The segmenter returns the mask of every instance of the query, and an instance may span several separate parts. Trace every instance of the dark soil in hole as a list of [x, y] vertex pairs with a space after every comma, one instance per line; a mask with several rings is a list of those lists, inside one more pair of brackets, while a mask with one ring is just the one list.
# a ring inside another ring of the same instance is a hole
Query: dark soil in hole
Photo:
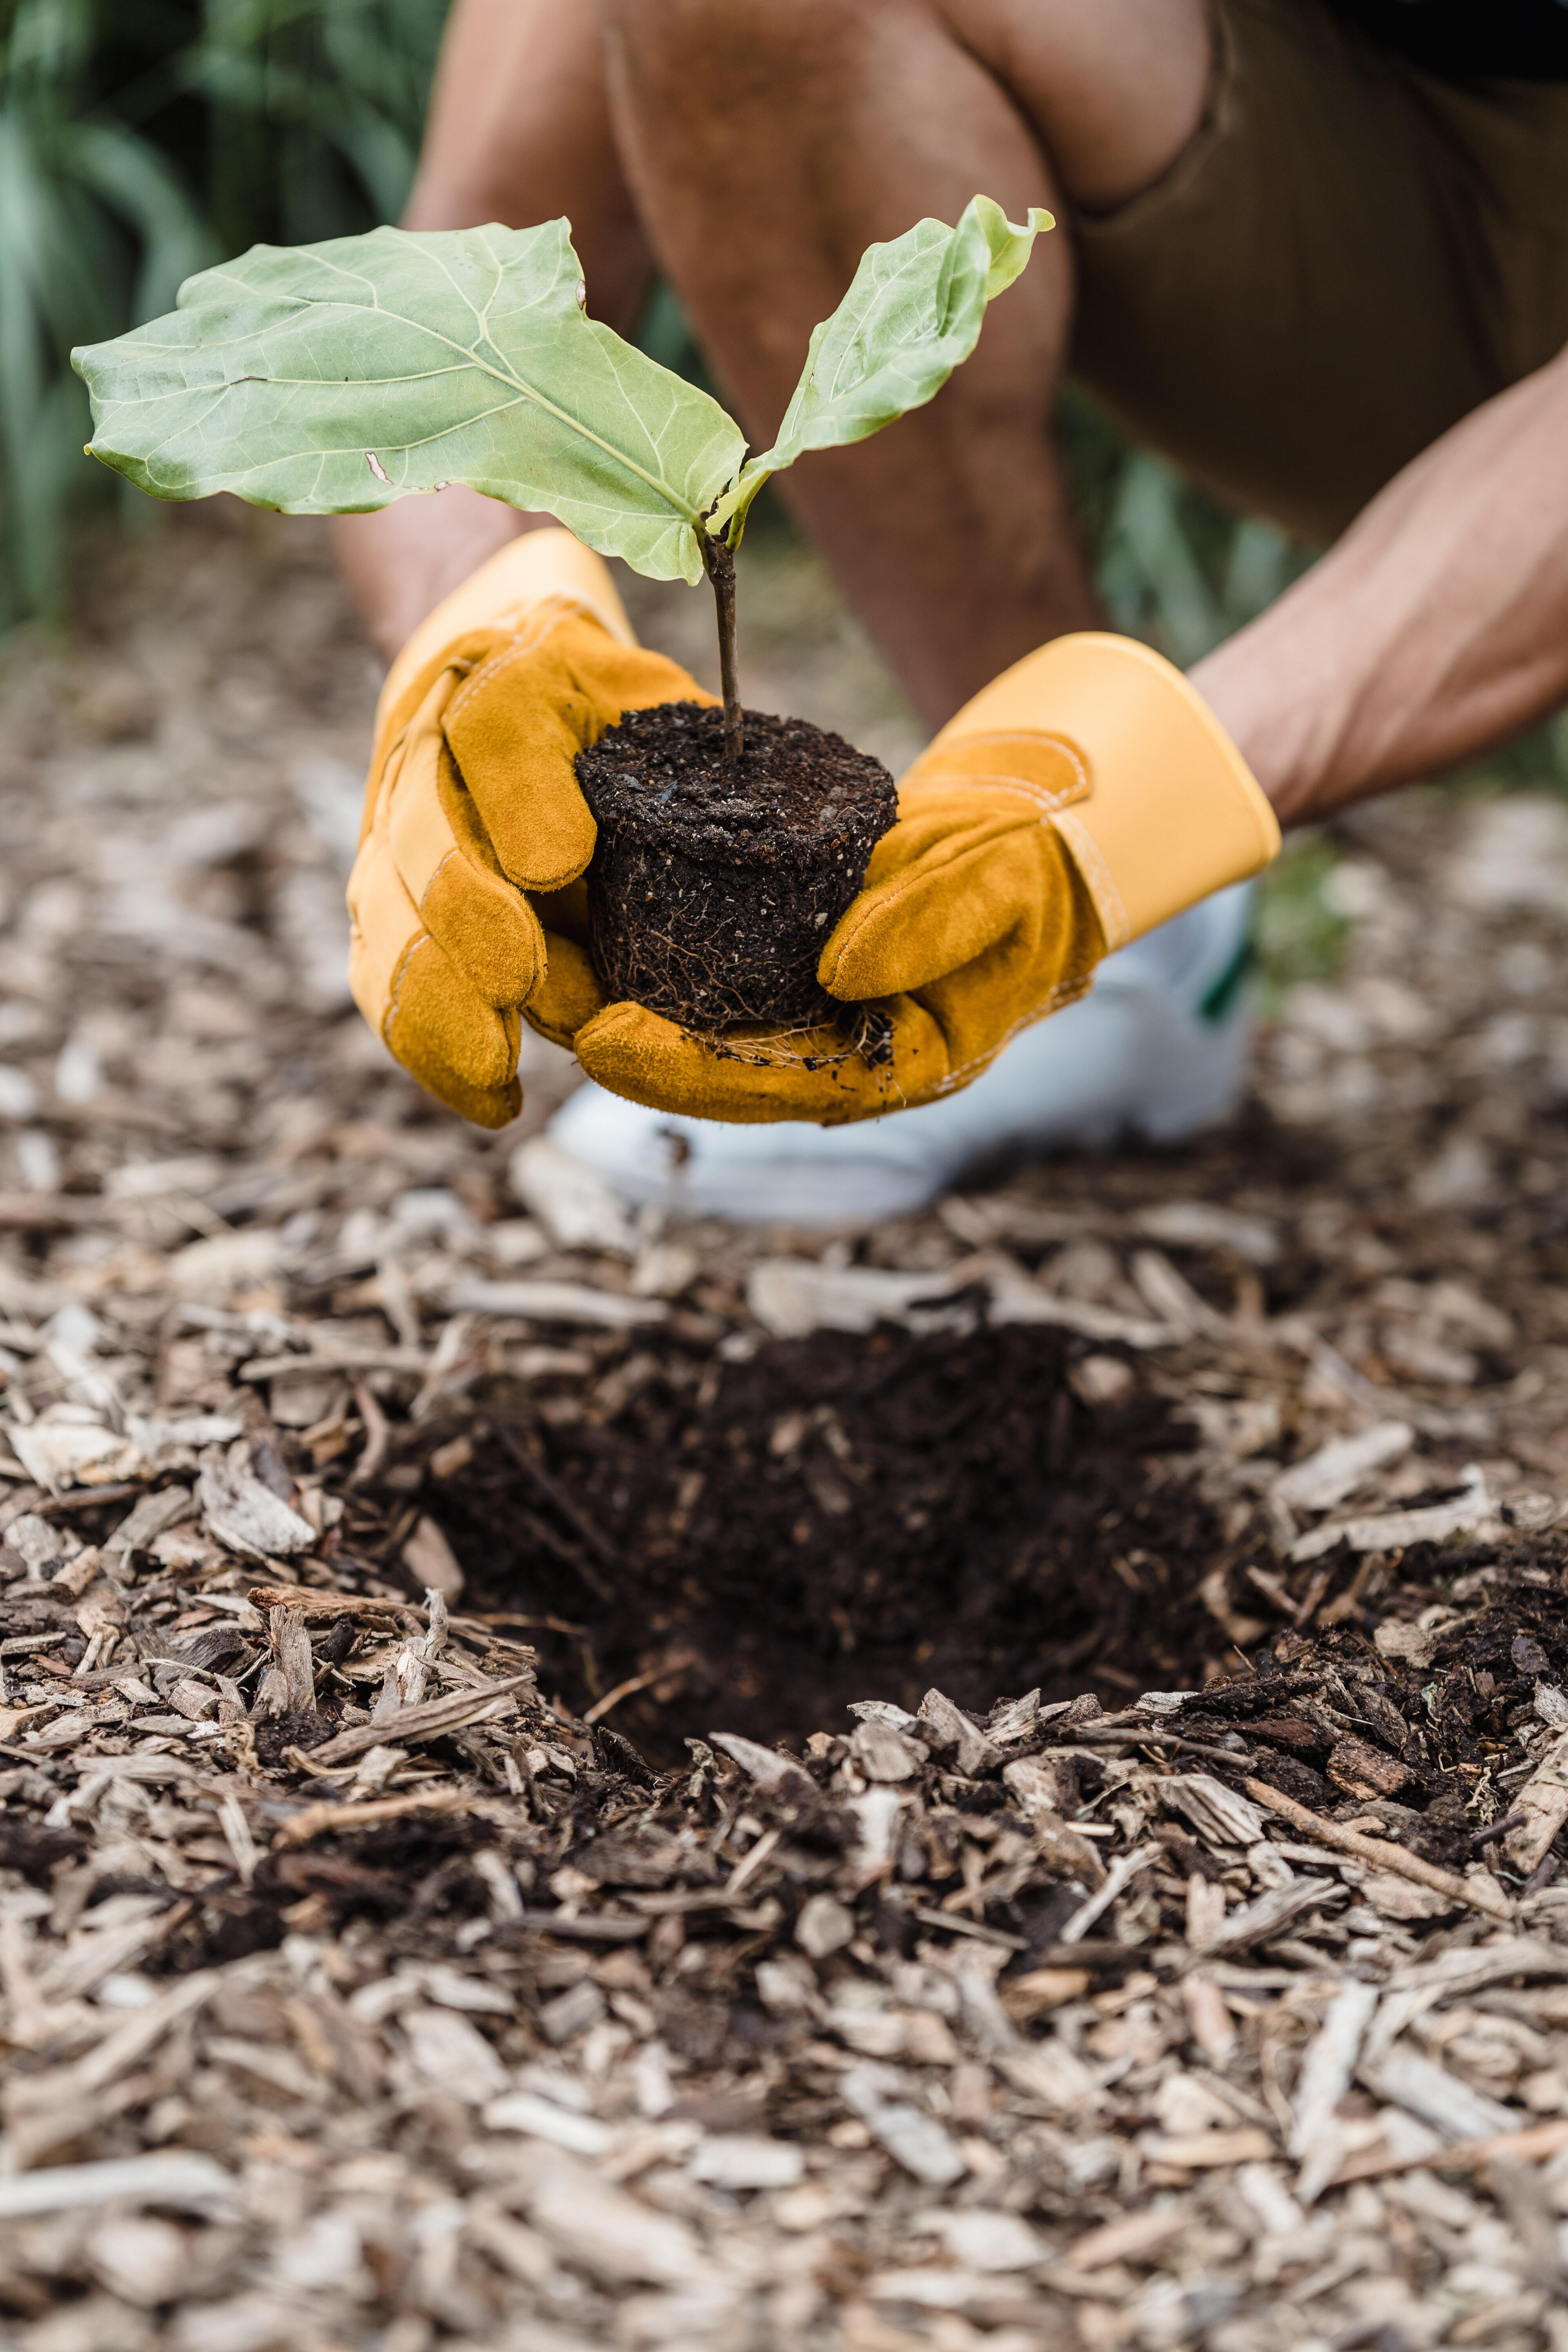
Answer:
[[698, 1029], [717, 1030], [739, 1023], [812, 1024], [844, 1010], [819, 985], [816, 970], [824, 941], [861, 884], [871, 848], [897, 814], [894, 785], [881, 762], [806, 722], [746, 711], [744, 752], [737, 762], [723, 761], [721, 711], [689, 702], [631, 712], [576, 760], [578, 778], [600, 831], [588, 883], [592, 949], [597, 974], [613, 1000], [630, 999]]
[[575, 1706], [664, 1658], [690, 1658], [664, 1706], [653, 1688], [618, 1706], [614, 1724], [655, 1758], [679, 1757], [680, 1738], [722, 1722], [762, 1740], [839, 1724], [847, 1701], [877, 1696], [913, 1706], [932, 1683], [966, 1706], [1040, 1683], [1048, 1700], [1096, 1685], [1107, 1696], [1194, 1684], [1224, 1642], [1195, 1590], [1222, 1555], [1218, 1525], [1190, 1483], [1158, 1456], [1187, 1447], [1191, 1434], [1146, 1395], [1117, 1411], [1089, 1411], [1066, 1377], [1083, 1343], [1047, 1329], [1013, 1328], [927, 1339], [891, 1331], [764, 1345], [749, 1363], [704, 1366], [672, 1351], [610, 1420], [496, 1416], [474, 1463], [442, 1487], [440, 1514], [468, 1573], [464, 1608], [591, 1627], [594, 1690], [580, 1643], [534, 1622], [544, 1675]]
[[148, 1972], [158, 1977], [182, 1974], [277, 1946], [288, 1929], [286, 1911], [314, 1896], [319, 1912], [340, 1927], [356, 1917], [395, 1933], [405, 1948], [419, 1954], [434, 1937], [445, 1945], [452, 1928], [484, 1906], [485, 1889], [468, 1856], [490, 1840], [483, 1824], [436, 1817], [382, 1823], [363, 1832], [342, 1834], [305, 1849], [264, 1856], [249, 1887], [236, 1884], [228, 1873], [199, 1890], [195, 1908], [149, 1958]]

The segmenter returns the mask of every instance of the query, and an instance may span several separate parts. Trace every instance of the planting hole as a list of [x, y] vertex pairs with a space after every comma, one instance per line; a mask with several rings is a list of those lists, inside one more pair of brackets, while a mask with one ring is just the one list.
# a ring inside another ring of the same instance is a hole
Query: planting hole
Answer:
[[[495, 1400], [468, 1462], [437, 1487], [438, 1510], [466, 1571], [465, 1611], [505, 1622], [540, 1648], [542, 1686], [580, 1714], [626, 1681], [653, 1675], [603, 1717], [655, 1760], [679, 1760], [683, 1738], [724, 1727], [766, 1741], [846, 1724], [848, 1702], [874, 1696], [913, 1706], [933, 1684], [967, 1706], [1041, 1684], [1048, 1699], [1098, 1687], [1107, 1706], [1146, 1688], [1197, 1686], [1228, 1646], [1197, 1590], [1222, 1555], [1218, 1524], [1183, 1472], [1193, 1435], [1119, 1359], [1056, 1331], [1016, 1328], [919, 1337], [893, 1330], [765, 1344], [745, 1363], [665, 1343], [622, 1359], [594, 1391]], [[445, 1432], [430, 1429], [419, 1447], [437, 1454]]]

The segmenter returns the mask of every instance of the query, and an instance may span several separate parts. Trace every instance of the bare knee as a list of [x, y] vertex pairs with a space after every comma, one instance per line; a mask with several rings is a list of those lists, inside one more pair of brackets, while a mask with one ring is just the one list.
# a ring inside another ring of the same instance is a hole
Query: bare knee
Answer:
[[[1162, 175], [1199, 126], [1209, 86], [1212, 38], [1205, 0], [602, 0], [612, 67], [634, 106], [656, 109], [710, 139], [725, 115], [738, 136], [742, 117], [767, 121], [771, 135], [819, 150], [851, 119], [860, 124], [919, 94], [940, 117], [943, 93], [983, 75], [1021, 119], [1064, 193], [1091, 209], [1118, 205]], [[964, 107], [960, 103], [952, 124], [953, 144], [963, 146]]]
[[1213, 36], [1206, 0], [943, 0], [948, 19], [967, 50], [994, 74], [1032, 127], [1067, 194], [1091, 211], [1118, 205], [1161, 176], [1199, 127], [1211, 78]]

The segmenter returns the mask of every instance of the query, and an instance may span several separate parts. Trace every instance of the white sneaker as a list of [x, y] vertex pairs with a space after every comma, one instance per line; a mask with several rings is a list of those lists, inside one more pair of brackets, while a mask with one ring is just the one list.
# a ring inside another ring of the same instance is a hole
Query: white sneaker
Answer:
[[795, 1121], [745, 1127], [658, 1112], [584, 1083], [553, 1117], [550, 1138], [630, 1200], [732, 1222], [857, 1228], [922, 1208], [965, 1174], [987, 1163], [1071, 1147], [1107, 1148], [1123, 1135], [1172, 1142], [1223, 1119], [1236, 1104], [1251, 1033], [1243, 984], [1254, 884], [1219, 891], [1102, 961], [1089, 996], [1022, 1033], [968, 1088], [932, 1103], [837, 1128]]

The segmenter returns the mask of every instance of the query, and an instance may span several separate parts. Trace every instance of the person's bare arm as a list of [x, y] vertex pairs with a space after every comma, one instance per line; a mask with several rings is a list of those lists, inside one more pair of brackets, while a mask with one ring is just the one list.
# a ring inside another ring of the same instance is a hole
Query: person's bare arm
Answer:
[[[630, 336], [651, 281], [652, 265], [618, 163], [607, 110], [598, 0], [456, 0], [444, 40], [418, 174], [403, 221], [411, 230], [457, 228], [495, 221], [515, 227], [564, 215], [572, 221], [594, 316]], [[456, 484], [434, 495], [403, 499], [374, 514], [340, 518], [333, 526], [338, 561], [374, 641], [387, 659], [440, 599], [520, 531], [544, 522]]]
[[1331, 551], [1270, 609], [1194, 668], [1192, 679], [1229, 729], [1284, 823], [1317, 820], [1351, 803], [1448, 769], [1504, 741], [1568, 699], [1568, 352], [1473, 412], [1395, 477]]

